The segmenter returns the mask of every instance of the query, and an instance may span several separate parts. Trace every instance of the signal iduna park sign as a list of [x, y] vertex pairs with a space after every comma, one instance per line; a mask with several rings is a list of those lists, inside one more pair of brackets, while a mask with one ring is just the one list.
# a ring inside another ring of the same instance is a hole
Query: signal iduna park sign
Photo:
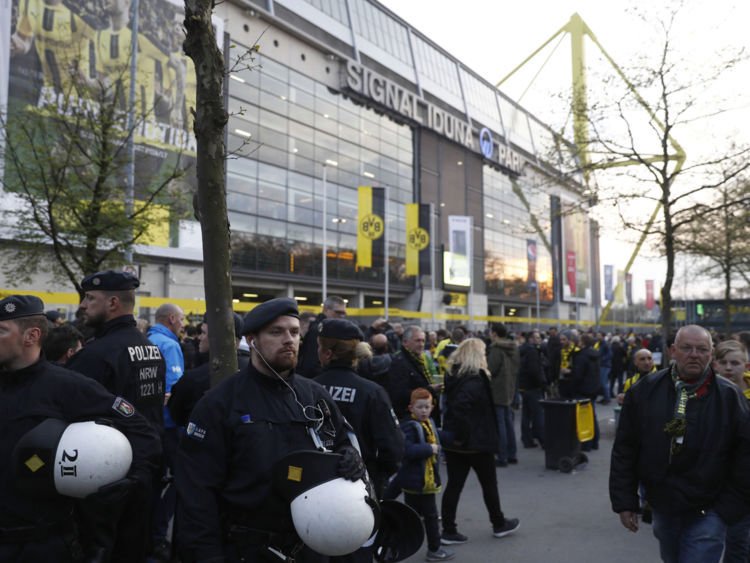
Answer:
[[352, 60], [348, 60], [343, 64], [342, 89], [359, 97], [367, 99], [396, 113], [421, 126], [426, 127], [451, 140], [483, 155], [486, 159], [494, 162], [518, 174], [522, 171], [524, 161], [522, 157], [508, 146], [500, 142], [500, 135], [494, 135], [488, 128], [476, 129], [468, 122], [430, 103], [421, 97]]

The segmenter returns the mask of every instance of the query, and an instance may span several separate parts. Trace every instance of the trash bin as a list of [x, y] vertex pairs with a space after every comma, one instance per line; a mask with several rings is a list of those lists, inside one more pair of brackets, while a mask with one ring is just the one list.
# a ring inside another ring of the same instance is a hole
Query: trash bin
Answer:
[[593, 419], [589, 422], [591, 407], [589, 399], [574, 399], [572, 400], [546, 400], [540, 401], [544, 409], [544, 426], [545, 430], [544, 443], [546, 468], [559, 470], [566, 473], [571, 472], [575, 467], [588, 461], [587, 456], [581, 452], [581, 442], [593, 439]]

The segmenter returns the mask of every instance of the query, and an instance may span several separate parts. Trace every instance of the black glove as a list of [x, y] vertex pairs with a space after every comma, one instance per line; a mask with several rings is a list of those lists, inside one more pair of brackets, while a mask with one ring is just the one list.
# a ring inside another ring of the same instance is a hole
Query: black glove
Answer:
[[351, 481], [356, 481], [362, 479], [366, 473], [365, 465], [362, 458], [357, 450], [351, 446], [345, 446], [336, 452], [342, 456], [339, 462], [337, 470], [339, 476]]
[[134, 479], [127, 477], [107, 485], [100, 487], [97, 492], [86, 497], [85, 501], [92, 501], [98, 504], [108, 505], [111, 504], [117, 504], [121, 502], [135, 489], [138, 484]]

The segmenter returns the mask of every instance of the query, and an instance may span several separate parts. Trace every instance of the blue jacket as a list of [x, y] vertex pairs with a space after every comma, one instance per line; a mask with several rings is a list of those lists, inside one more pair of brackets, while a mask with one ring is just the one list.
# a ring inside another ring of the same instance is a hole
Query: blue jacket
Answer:
[[[439, 491], [441, 483], [439, 469], [439, 464], [430, 444], [426, 441], [423, 428], [419, 422], [410, 418], [401, 421], [400, 426], [404, 435], [405, 449], [402, 464], [396, 478], [398, 485], [409, 492], [423, 492], [425, 485], [425, 472], [427, 463], [432, 463], [435, 477], [436, 491], [425, 491], [425, 494], [434, 494]], [[439, 446], [440, 440], [438, 432], [432, 419], [430, 417], [430, 424]]]
[[[184, 372], [184, 357], [177, 336], [165, 326], [161, 324], [156, 324], [149, 329], [147, 336], [150, 341], [158, 347], [166, 363], [166, 379], [165, 392], [170, 394], [173, 385], [181, 378]], [[164, 410], [164, 428], [174, 428], [176, 425], [165, 405]]]

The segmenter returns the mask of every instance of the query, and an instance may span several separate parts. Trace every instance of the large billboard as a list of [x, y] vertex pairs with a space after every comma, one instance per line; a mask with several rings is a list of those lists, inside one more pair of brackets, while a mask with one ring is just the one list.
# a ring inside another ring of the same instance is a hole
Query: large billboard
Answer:
[[[188, 170], [181, 178], [173, 181], [182, 192], [190, 191], [194, 180], [195, 139], [192, 129], [191, 108], [195, 107], [196, 78], [193, 62], [182, 52], [184, 9], [182, 2], [166, 0], [140, 0], [137, 21], [133, 21], [131, 0], [8, 0], [10, 5], [0, 17], [0, 23], [9, 28], [9, 36], [3, 29], [1, 54], [7, 55], [7, 75], [0, 77], [0, 86], [7, 84], [7, 112], [3, 121], [9, 147], [28, 123], [47, 121], [51, 126], [37, 131], [49, 131], [46, 141], [58, 144], [59, 152], [66, 152], [72, 136], [80, 137], [77, 142], [101, 149], [101, 124], [109, 120], [115, 125], [109, 130], [116, 178], [124, 193], [125, 173], [129, 156], [126, 152], [128, 133], [132, 131], [135, 159], [134, 181], [136, 206], [147, 200], [159, 178], [178, 168]], [[150, 244], [169, 245], [168, 235], [150, 233]], [[5, 177], [5, 188], [13, 191], [16, 180], [12, 175]], [[5, 151], [5, 173], [13, 171]], [[17, 153], [22, 140], [17, 138], [15, 144]], [[31, 138], [26, 144], [38, 142], [39, 138]], [[161, 200], [158, 204], [168, 206], [170, 202]], [[132, 57], [134, 43], [138, 49]], [[134, 42], [133, 29], [138, 29]]]
[[563, 274], [561, 278], [562, 286], [562, 301], [586, 303], [590, 304], [592, 299], [591, 290], [590, 231], [588, 218], [585, 213], [577, 209], [572, 205], [566, 205], [563, 202], [561, 219], [562, 243], [561, 263], [563, 270]]

